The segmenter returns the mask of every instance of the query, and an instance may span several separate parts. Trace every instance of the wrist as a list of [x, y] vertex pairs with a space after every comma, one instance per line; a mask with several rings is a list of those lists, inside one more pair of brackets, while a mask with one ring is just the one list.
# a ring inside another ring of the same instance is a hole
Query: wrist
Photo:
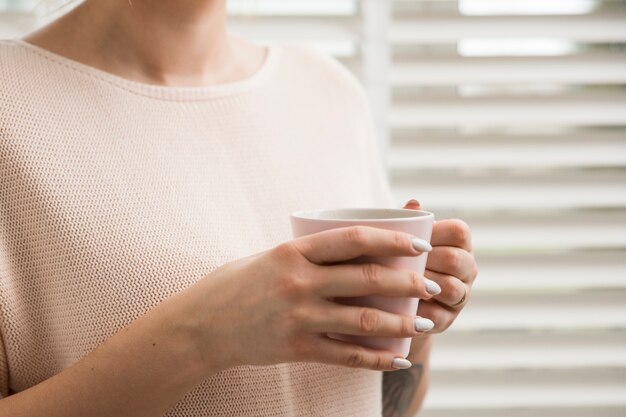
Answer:
[[170, 360], [182, 381], [188, 381], [194, 385], [214, 374], [224, 369], [219, 358], [218, 352], [207, 349], [206, 344], [207, 330], [197, 311], [191, 308], [187, 299], [188, 295], [184, 292], [175, 295], [162, 303], [154, 310], [158, 331], [168, 351], [171, 355]]

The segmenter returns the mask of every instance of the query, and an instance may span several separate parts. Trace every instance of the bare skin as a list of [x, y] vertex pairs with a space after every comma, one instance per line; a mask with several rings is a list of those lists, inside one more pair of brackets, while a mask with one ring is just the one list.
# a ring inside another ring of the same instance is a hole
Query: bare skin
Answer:
[[[425, 390], [430, 339], [414, 330], [413, 317], [331, 303], [328, 298], [371, 294], [421, 297], [420, 313], [436, 322], [434, 332], [447, 329], [462, 307], [450, 313], [433, 298], [425, 291], [423, 275], [371, 265], [327, 265], [361, 256], [420, 256], [411, 245], [408, 234], [361, 227], [337, 229], [283, 243], [273, 249], [223, 265], [193, 286], [169, 298], [97, 347], [93, 352], [60, 373], [24, 391], [0, 400], [0, 417], [63, 416], [119, 416], [160, 417], [200, 381], [229, 367], [246, 364], [263, 365], [285, 362], [316, 362], [386, 371], [385, 415], [406, 415], [420, 406]], [[55, 53], [127, 79], [148, 84], [177, 87], [217, 85], [246, 79], [256, 72], [265, 60], [265, 49], [226, 32], [225, 0], [88, 0], [68, 14], [26, 37], [26, 41]], [[415, 367], [400, 372], [391, 366], [396, 353], [363, 348], [326, 338], [326, 332], [414, 338], [410, 359]], [[431, 278], [447, 288], [454, 288], [461, 273], [445, 265], [449, 243], [428, 263], [437, 266]], [[463, 281], [469, 290], [475, 264], [470, 256], [453, 267], [464, 268]], [[455, 223], [439, 222], [439, 231], [433, 231], [433, 240], [440, 236], [442, 242]], [[398, 374], [411, 384], [399, 384], [388, 377]], [[457, 295], [448, 293], [437, 296], [442, 303]]]
[[266, 53], [264, 48], [227, 32], [226, 21], [226, 0], [181, 0], [177, 1], [135, 0], [130, 3], [126, 0], [87, 0], [70, 12], [43, 28], [23, 38], [28, 42], [66, 57], [127, 79], [151, 84], [167, 86], [207, 86], [235, 81], [247, 78], [254, 74], [263, 63]]

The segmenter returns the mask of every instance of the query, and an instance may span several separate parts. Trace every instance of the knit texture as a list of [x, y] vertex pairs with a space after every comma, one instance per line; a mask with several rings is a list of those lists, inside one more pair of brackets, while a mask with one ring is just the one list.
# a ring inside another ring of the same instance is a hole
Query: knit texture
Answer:
[[[263, 67], [246, 80], [210, 87], [162, 87], [131, 81], [63, 57], [17, 39], [0, 41], [0, 398], [26, 389], [62, 371], [167, 297], [191, 285], [225, 263], [272, 247], [292, 238], [288, 214], [295, 210], [341, 207], [396, 207], [378, 153], [366, 97], [357, 80], [339, 62], [310, 48], [270, 43]], [[313, 363], [290, 363], [264, 367], [244, 366], [228, 369], [204, 380], [168, 412], [170, 417], [236, 416], [381, 416], [381, 372]]]

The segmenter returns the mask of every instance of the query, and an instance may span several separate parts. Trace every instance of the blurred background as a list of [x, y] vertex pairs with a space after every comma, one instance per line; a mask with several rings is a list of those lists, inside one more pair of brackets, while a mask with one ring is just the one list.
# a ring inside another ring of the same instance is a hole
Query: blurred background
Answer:
[[[421, 416], [626, 417], [626, 1], [612, 0], [229, 0], [232, 30], [261, 41], [286, 41], [311, 44], [337, 57], [361, 79], [370, 96], [378, 130], [380, 147], [398, 207], [415, 197], [439, 219], [455, 217], [465, 219], [474, 231], [474, 246], [480, 272], [470, 304], [449, 331], [435, 337], [431, 388]], [[50, 1], [0, 0], [0, 38], [20, 36], [73, 7]]]

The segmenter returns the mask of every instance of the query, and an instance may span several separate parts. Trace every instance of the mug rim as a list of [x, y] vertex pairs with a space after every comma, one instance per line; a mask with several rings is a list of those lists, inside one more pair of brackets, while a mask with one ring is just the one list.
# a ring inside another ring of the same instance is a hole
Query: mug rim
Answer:
[[[291, 213], [290, 217], [304, 220], [319, 221], [342, 222], [348, 221], [369, 222], [391, 222], [414, 221], [417, 219], [426, 219], [430, 217], [434, 217], [434, 213], [428, 211], [399, 208], [371, 207], [372, 208], [362, 207], [341, 207], [339, 208], [329, 208], [319, 209], [299, 210]], [[350, 210], [359, 212], [363, 212], [375, 210], [390, 212], [395, 212], [408, 214], [412, 214], [411, 216], [401, 217], [373, 218], [323, 218], [311, 216], [311, 213], [319, 213], [337, 211], [343, 211], [345, 210]]]

